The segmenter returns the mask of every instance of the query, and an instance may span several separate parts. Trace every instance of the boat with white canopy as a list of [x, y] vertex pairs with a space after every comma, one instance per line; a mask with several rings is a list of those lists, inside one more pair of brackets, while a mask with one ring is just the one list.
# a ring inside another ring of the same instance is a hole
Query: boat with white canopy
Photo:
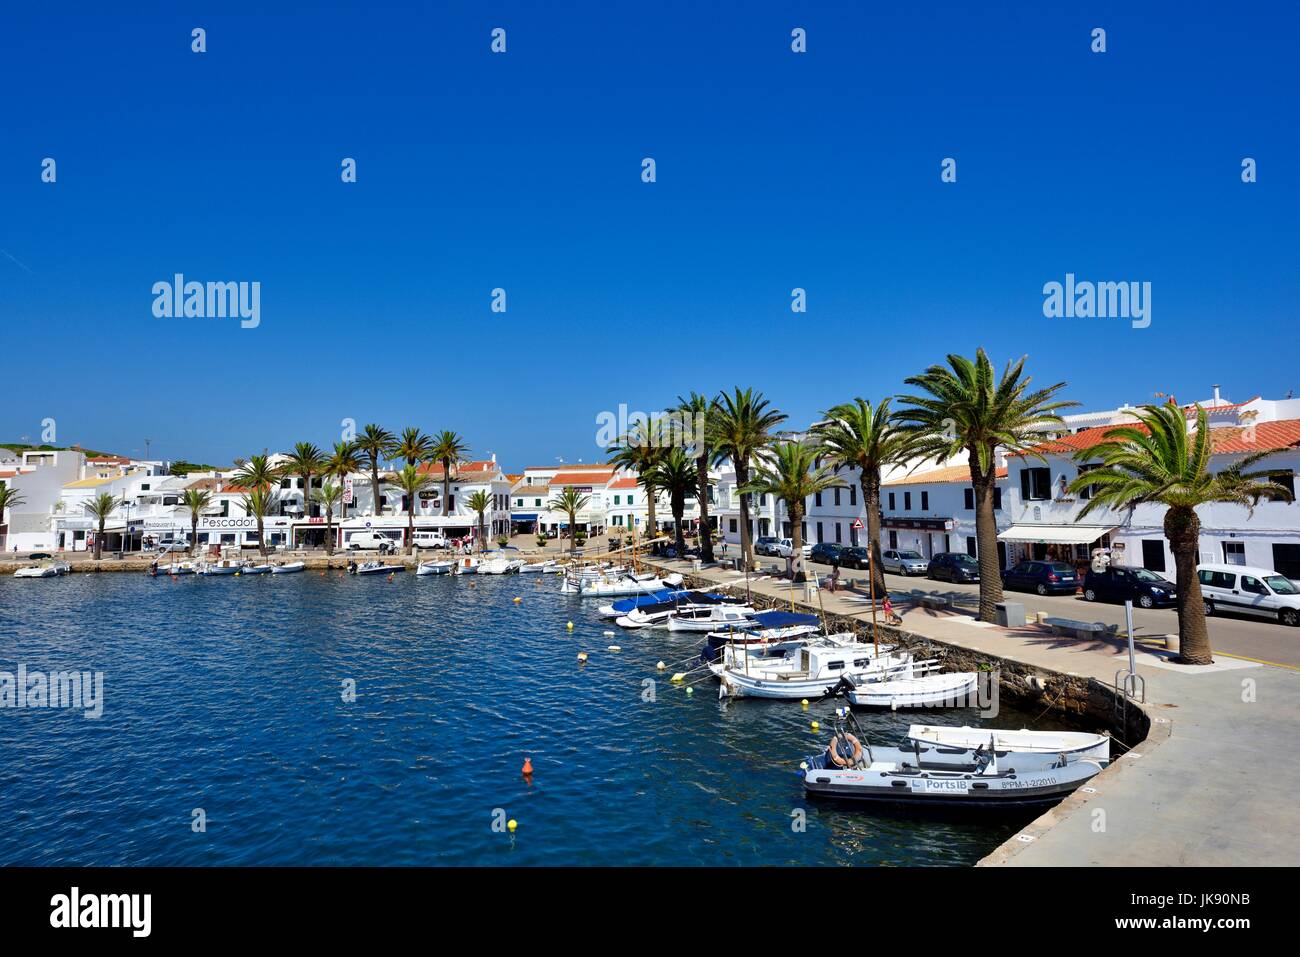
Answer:
[[719, 697], [755, 697], [785, 699], [817, 698], [837, 693], [845, 675], [860, 681], [875, 677], [910, 678], [933, 662], [916, 662], [908, 652], [895, 653], [894, 646], [868, 644], [856, 641], [852, 635], [806, 637], [772, 647], [726, 644], [720, 657], [708, 666], [720, 682]]

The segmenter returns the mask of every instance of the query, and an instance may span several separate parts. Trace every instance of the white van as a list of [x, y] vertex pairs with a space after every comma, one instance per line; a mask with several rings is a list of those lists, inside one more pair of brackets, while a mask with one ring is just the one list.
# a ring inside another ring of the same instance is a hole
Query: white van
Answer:
[[397, 541], [379, 532], [370, 531], [354, 533], [347, 541], [347, 550], [378, 549], [382, 555], [393, 553], [397, 550]]
[[418, 549], [445, 549], [450, 547], [450, 543], [441, 531], [433, 530], [416, 530], [413, 535], [413, 544]]
[[1198, 565], [1197, 573], [1201, 586], [1206, 615], [1212, 615], [1217, 610], [1251, 615], [1277, 621], [1288, 626], [1300, 625], [1300, 589], [1291, 581], [1275, 571], [1257, 567], [1222, 564]]

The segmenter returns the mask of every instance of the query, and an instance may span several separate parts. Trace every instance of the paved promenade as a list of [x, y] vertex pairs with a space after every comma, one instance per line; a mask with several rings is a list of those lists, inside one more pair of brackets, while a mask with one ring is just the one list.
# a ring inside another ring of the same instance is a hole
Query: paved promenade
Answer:
[[[1205, 669], [1174, 664], [1153, 644], [1138, 645], [1138, 672], [1146, 681], [1146, 708], [1152, 719], [1151, 734], [1090, 783], [1092, 793], [1080, 791], [1044, 815], [982, 861], [981, 865], [1227, 866], [1300, 864], [1300, 815], [1293, 798], [1300, 786], [1300, 671], [1225, 657]], [[1124, 640], [1061, 638], [1038, 626], [1009, 630], [976, 622], [971, 614], [915, 607], [895, 597], [896, 610], [902, 612], [905, 629], [931, 639], [1051, 671], [1094, 678], [1109, 685], [1127, 662]], [[756, 593], [795, 602], [796, 606], [870, 620], [870, 601], [855, 592], [819, 590], [808, 605], [806, 589], [774, 578], [751, 576], [750, 588]], [[744, 575], [713, 568], [695, 574], [745, 592]], [[663, 562], [663, 567], [692, 574], [688, 562]]]

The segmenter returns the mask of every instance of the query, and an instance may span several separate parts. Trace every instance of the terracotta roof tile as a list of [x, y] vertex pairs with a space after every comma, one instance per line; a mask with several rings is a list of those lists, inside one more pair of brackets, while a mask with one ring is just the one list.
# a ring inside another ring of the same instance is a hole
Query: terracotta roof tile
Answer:
[[[957, 465], [909, 475], [899, 479], [882, 483], [882, 487], [890, 487], [902, 485], [927, 484], [959, 482], [970, 483], [970, 471], [968, 465]], [[996, 478], [1007, 478], [1008, 470], [1004, 467], [996, 470]]]

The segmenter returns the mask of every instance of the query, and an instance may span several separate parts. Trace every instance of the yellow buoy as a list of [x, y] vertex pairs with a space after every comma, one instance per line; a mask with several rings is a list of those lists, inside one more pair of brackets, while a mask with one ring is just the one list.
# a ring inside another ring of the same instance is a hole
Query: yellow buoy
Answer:
[[516, 830], [518, 825], [516, 819], [510, 819], [507, 823], [508, 830], [513, 834]]
[[685, 673], [676, 673], [669, 679], [673, 682], [679, 682], [683, 681], [685, 677]]
[[567, 630], [571, 631], [574, 629], [574, 625], [572, 621], [568, 621], [566, 626]]
[[513, 599], [513, 603], [516, 604], [520, 604], [522, 601], [522, 597], [517, 596]]
[[811, 728], [814, 732], [819, 730], [820, 726], [818, 721], [813, 721], [811, 724]]
[[586, 652], [580, 652], [578, 655], [578, 661], [584, 663], [588, 660], [588, 656]]
[[809, 706], [809, 702], [806, 698], [801, 700], [801, 706], [806, 710]]

